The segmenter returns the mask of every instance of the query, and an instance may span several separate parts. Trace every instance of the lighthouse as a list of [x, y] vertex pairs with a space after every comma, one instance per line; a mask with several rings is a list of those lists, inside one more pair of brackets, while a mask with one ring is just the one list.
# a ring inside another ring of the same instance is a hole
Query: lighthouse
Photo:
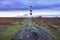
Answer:
[[30, 6], [30, 15], [32, 15], [32, 6]]

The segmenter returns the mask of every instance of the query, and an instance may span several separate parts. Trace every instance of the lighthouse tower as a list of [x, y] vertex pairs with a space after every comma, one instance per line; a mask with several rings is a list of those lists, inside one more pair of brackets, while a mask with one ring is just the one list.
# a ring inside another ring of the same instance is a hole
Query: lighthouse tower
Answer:
[[32, 6], [30, 6], [30, 15], [32, 15]]

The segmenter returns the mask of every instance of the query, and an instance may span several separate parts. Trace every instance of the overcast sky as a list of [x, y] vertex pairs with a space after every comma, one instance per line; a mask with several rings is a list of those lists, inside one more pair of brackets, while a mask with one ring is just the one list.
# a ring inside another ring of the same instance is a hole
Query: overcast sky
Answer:
[[[29, 10], [29, 7], [31, 4], [33, 7], [32, 7], [33, 10], [37, 10], [33, 12], [33, 15], [37, 15], [38, 14], [38, 15], [60, 15], [60, 0], [0, 0], [0, 15], [6, 16], [7, 15], [9, 16], [8, 14], [8, 11], [10, 14], [12, 14], [10, 15], [11, 16], [11, 15], [14, 16], [14, 14], [16, 14], [16, 11], [18, 11], [18, 13], [17, 13], [19, 15], [21, 14], [22, 15], [26, 14], [25, 12], [27, 12], [27, 15], [29, 12], [25, 10]], [[45, 10], [47, 10], [46, 12]], [[6, 11], [6, 14], [5, 11]], [[22, 11], [25, 11], [25, 12]], [[14, 11], [12, 12], [12, 11]], [[36, 12], [34, 13], [34, 12]], [[38, 10], [39, 10], [39, 11]], [[14, 12], [14, 13], [13, 12]], [[36, 14], [37, 13], [37, 14]], [[45, 14], [44, 14], [45, 13]], [[16, 15], [15, 16], [16, 16]]]
[[36, 10], [39, 9], [51, 9], [60, 10], [60, 0], [0, 0], [0, 10], [25, 10], [29, 9], [29, 6], [32, 5], [34, 10], [35, 8]]

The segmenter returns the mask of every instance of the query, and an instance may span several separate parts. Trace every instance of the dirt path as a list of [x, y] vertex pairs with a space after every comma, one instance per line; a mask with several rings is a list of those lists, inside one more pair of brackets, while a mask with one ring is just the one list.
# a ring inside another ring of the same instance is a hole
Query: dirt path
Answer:
[[52, 35], [43, 29], [39, 27], [38, 27], [31, 22], [33, 21], [29, 21], [26, 26], [19, 31], [12, 40], [56, 40]]

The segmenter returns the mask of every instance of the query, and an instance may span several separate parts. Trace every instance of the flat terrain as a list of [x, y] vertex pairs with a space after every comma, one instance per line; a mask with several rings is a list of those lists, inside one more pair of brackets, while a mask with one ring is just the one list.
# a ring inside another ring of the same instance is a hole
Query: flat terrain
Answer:
[[56, 40], [56, 38], [54, 36], [49, 33], [47, 33], [49, 32], [43, 29], [38, 26], [36, 25], [38, 24], [34, 25], [36, 24], [32, 22], [34, 21], [29, 20], [26, 26], [23, 26], [25, 27], [18, 31], [18, 32], [12, 40]]
[[60, 18], [34, 18], [33, 21], [37, 24], [44, 29], [45, 29], [55, 36], [56, 36], [57, 40], [60, 40]]
[[2, 30], [8, 26], [6, 25], [14, 25], [19, 23], [24, 22], [25, 19], [23, 18], [0, 18], [0, 30]]
[[0, 18], [0, 40], [11, 40], [11, 38], [13, 38], [18, 31], [24, 26], [25, 20], [26, 19], [19, 18], [21, 19], [17, 18]]
[[[28, 19], [26, 19], [26, 20], [23, 18], [23, 19], [19, 19], [20, 18], [16, 19], [16, 18], [12, 18], [11, 20], [10, 18], [4, 19], [5, 18], [1, 19], [2, 21], [0, 21], [0, 26], [1, 28], [0, 28], [0, 40], [11, 40], [11, 38], [14, 38], [16, 34], [20, 29], [23, 28], [25, 25], [28, 24], [28, 21], [27, 21]], [[54, 26], [55, 28], [57, 27], [57, 29], [60, 27], [60, 24], [59, 24], [60, 23], [60, 19], [59, 18], [58, 19], [56, 18], [56, 20], [55, 19], [50, 19], [48, 18], [48, 19], [45, 18], [45, 19], [40, 19], [38, 18], [38, 19], [32, 19], [35, 24], [34, 25], [36, 25], [39, 26], [41, 28], [49, 32], [50, 34], [54, 35], [54, 37], [56, 37], [57, 38], [57, 40], [60, 40], [60, 32], [58, 30], [56, 30], [54, 28], [48, 28], [48, 27], [51, 27], [51, 24], [56, 26]], [[29, 26], [33, 25], [30, 23]], [[8, 21], [8, 20], [10, 20]], [[48, 24], [50, 24], [48, 25]], [[47, 26], [49, 26], [47, 27]], [[24, 20], [25, 20], [25, 21]], [[53, 27], [53, 26], [52, 26]], [[57, 26], [58, 26], [58, 27]]]
[[16, 25], [12, 26], [14, 25], [8, 26], [8, 27], [3, 30], [5, 31], [0, 31], [0, 40], [11, 40], [12, 36], [13, 38], [14, 36], [18, 31], [21, 27], [23, 25], [16, 24], [18, 25]]
[[53, 28], [57, 30], [60, 30], [60, 18], [34, 18], [33, 21], [35, 21], [37, 24], [47, 26], [51, 28]]

